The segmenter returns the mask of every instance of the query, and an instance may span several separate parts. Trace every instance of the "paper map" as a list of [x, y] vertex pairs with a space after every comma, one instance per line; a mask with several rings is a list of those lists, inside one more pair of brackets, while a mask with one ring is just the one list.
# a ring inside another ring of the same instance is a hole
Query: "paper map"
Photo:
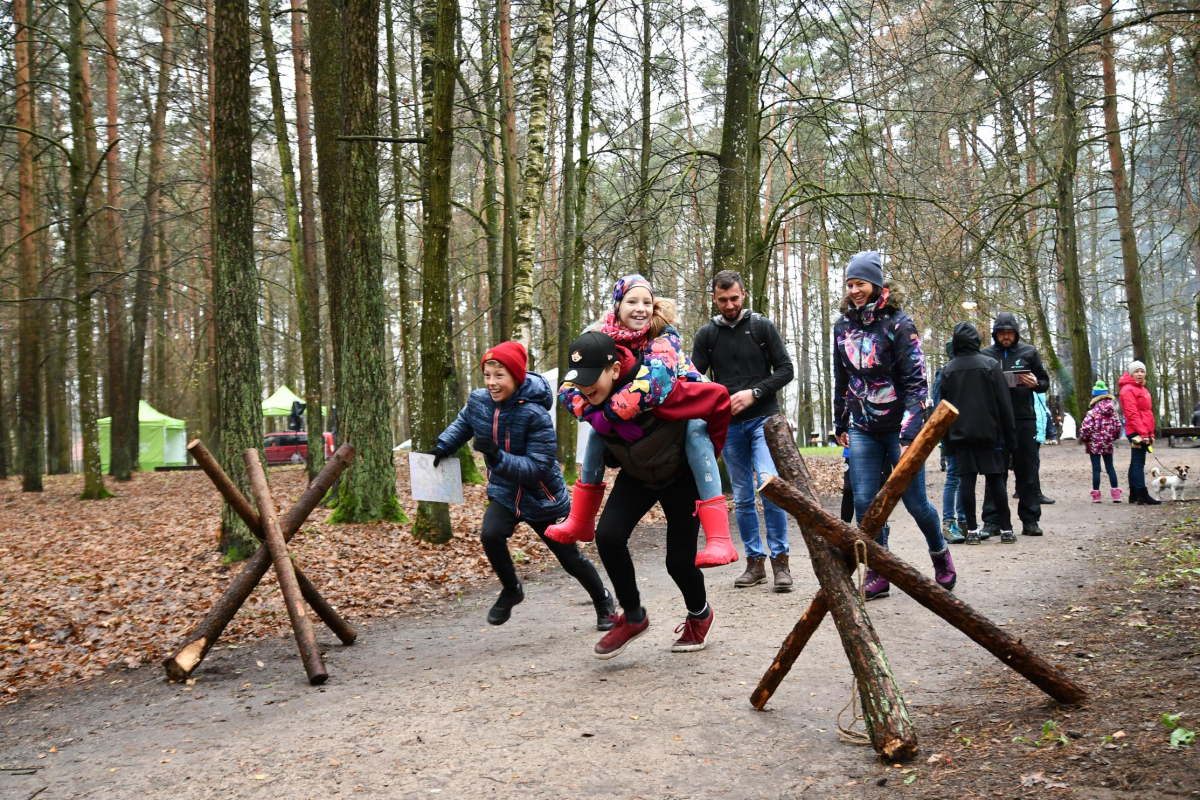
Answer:
[[456, 504], [462, 504], [464, 499], [459, 460], [453, 457], [444, 458], [436, 468], [433, 464], [434, 456], [425, 453], [410, 452], [409, 456], [411, 495], [414, 500]]

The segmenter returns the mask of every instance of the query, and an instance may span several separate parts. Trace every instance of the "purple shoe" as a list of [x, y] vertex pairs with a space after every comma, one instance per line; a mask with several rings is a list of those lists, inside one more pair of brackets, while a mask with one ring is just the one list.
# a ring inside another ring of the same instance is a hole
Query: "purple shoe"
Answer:
[[930, 554], [935, 570], [935, 580], [941, 587], [948, 591], [952, 591], [956, 583], [956, 573], [948, 547], [939, 552]]
[[865, 578], [865, 585], [864, 589], [865, 599], [869, 601], [884, 597], [890, 596], [890, 583], [884, 578], [872, 569], [868, 569]]

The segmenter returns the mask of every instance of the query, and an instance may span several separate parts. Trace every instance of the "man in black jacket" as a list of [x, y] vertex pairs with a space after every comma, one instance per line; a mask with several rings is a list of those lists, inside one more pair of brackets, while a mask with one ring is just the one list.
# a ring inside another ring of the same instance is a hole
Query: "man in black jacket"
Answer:
[[[1020, 333], [1016, 317], [1007, 311], [997, 314], [992, 330], [993, 345], [981, 351], [985, 355], [999, 362], [1007, 377], [1015, 421], [1016, 443], [1011, 455], [1011, 469], [1014, 474], [1018, 499], [1018, 516], [1022, 523], [1022, 535], [1040, 536], [1041, 496], [1038, 469], [1038, 450], [1036, 413], [1033, 402], [1033, 393], [1045, 393], [1049, 387], [1049, 379], [1037, 350], [1033, 346], [1020, 341]], [[984, 528], [990, 534], [999, 534], [999, 521], [995, 507], [988, 498], [983, 507]]]
[[[699, 330], [694, 341], [692, 360], [700, 374], [711, 370], [713, 379], [729, 390], [733, 415], [723, 453], [734, 492], [736, 521], [748, 561], [745, 573], [734, 581], [739, 588], [766, 583], [764, 552], [761, 543], [754, 491], [764, 475], [777, 475], [763, 432], [766, 419], [780, 411], [776, 395], [794, 377], [793, 366], [781, 336], [769, 319], [742, 307], [746, 296], [741, 276], [734, 270], [719, 271], [712, 281], [713, 300], [721, 313]], [[767, 531], [767, 542], [773, 568], [775, 592], [792, 591], [792, 581], [788, 567], [787, 513], [764, 497], [762, 502]]]

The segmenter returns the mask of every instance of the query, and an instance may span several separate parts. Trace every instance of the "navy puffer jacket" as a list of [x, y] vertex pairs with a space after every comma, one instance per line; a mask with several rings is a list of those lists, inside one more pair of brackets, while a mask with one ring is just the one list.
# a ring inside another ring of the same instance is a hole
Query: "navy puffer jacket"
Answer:
[[438, 439], [438, 447], [452, 454], [476, 437], [493, 439], [500, 447], [500, 453], [489, 465], [488, 498], [508, 508], [520, 519], [539, 521], [564, 518], [570, 509], [570, 498], [556, 460], [556, 438], [549, 413], [553, 407], [554, 393], [542, 375], [530, 372], [520, 387], [508, 398], [497, 405], [485, 388], [471, 392], [467, 405]]

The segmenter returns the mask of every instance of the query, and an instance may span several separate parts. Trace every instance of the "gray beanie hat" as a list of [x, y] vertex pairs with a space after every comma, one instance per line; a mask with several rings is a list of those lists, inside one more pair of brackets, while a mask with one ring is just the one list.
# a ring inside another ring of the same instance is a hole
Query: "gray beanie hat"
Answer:
[[880, 288], [884, 284], [881, 258], [877, 251], [861, 251], [850, 258], [846, 273], [846, 280], [857, 279], [864, 280]]
[[1146, 366], [1142, 361], [1138, 360], [1134, 360], [1129, 364], [1128, 371], [1131, 374], [1136, 371], [1140, 370], [1144, 372], [1146, 371]]

